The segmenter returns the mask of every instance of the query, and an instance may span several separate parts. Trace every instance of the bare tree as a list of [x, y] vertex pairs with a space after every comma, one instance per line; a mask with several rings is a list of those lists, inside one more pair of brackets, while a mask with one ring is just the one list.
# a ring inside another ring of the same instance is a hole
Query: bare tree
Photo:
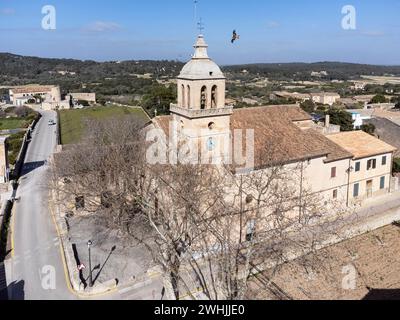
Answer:
[[[339, 221], [348, 210], [334, 203], [325, 204], [319, 196], [308, 190], [303, 180], [304, 164], [288, 165], [274, 161], [267, 152], [261, 162], [266, 165], [251, 172], [238, 173], [234, 168], [208, 165], [149, 165], [145, 157], [146, 145], [141, 123], [129, 117], [102, 121], [88, 121], [86, 135], [82, 142], [77, 145], [68, 147], [55, 158], [53, 173], [54, 189], [58, 191], [58, 203], [75, 203], [75, 210], [84, 205], [86, 213], [101, 216], [108, 227], [118, 229], [144, 244], [151, 253], [155, 262], [162, 267], [166, 282], [171, 285], [173, 297], [179, 299], [186, 294], [195, 299], [194, 289], [200, 288], [203, 298], [214, 300], [223, 299], [240, 300], [246, 298], [249, 283], [255, 276], [264, 290], [269, 290], [279, 298], [291, 298], [273, 283], [273, 276], [278, 273], [282, 264], [296, 257], [316, 252], [328, 236], [338, 232]], [[266, 269], [269, 276], [260, 280], [260, 276]], [[326, 216], [328, 206], [336, 215]], [[307, 263], [312, 264], [308, 258]]]
[[[287, 299], [291, 297], [273, 283], [273, 279], [283, 264], [297, 257], [308, 255], [308, 259], [303, 262], [306, 267], [321, 263], [318, 252], [326, 239], [340, 233], [341, 223], [348, 209], [337, 203], [325, 203], [320, 196], [306, 188], [303, 179], [304, 164], [292, 165], [275, 163], [271, 166], [237, 175], [231, 167], [226, 170], [233, 172], [224, 186], [230, 190], [225, 195], [219, 214], [212, 216], [207, 225], [207, 232], [202, 233], [199, 243], [191, 248], [193, 254], [188, 260], [195, 280], [200, 286], [205, 297], [211, 300], [225, 299], [240, 300], [246, 297], [249, 282], [255, 277], [263, 290], [268, 290], [278, 299]], [[328, 216], [327, 207], [331, 209], [334, 214]], [[268, 271], [269, 276], [266, 278], [262, 271]], [[264, 162], [268, 164], [269, 158], [266, 154]], [[315, 254], [315, 259], [310, 258]]]

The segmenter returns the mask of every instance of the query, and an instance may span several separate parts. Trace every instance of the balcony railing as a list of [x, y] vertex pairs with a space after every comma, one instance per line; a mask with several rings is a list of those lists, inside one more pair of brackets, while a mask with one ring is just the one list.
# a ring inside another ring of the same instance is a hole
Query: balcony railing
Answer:
[[229, 115], [233, 114], [233, 106], [227, 106], [223, 108], [217, 108], [201, 110], [189, 109], [179, 107], [175, 104], [171, 104], [170, 107], [170, 111], [173, 113], [178, 114], [185, 117], [192, 118], [200, 118], [214, 116], [222, 116]]

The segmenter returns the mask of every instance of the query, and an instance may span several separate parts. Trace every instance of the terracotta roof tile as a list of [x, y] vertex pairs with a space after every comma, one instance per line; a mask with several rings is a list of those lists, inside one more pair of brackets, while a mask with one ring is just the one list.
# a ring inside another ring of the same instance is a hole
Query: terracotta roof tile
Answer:
[[343, 148], [352, 153], [355, 159], [359, 159], [382, 154], [394, 152], [398, 149], [362, 131], [354, 131], [350, 132], [343, 132], [335, 134], [329, 135], [326, 137]]
[[295, 121], [306, 121], [312, 118], [300, 108], [296, 106], [268, 106], [263, 107], [234, 110], [231, 122], [231, 129], [234, 130], [240, 129], [244, 130], [249, 129], [254, 129], [255, 139], [255, 163], [256, 167], [266, 166], [281, 163], [289, 163], [312, 158], [328, 156], [326, 161], [331, 161], [353, 157], [352, 155], [342, 148], [329, 140], [323, 135], [312, 129], [302, 130], [292, 122]]
[[19, 87], [11, 88], [14, 94], [29, 93], [34, 93], [49, 92], [55, 87], [51, 86], [22, 86], [24, 87]]
[[153, 123], [161, 129], [163, 130], [166, 135], [166, 138], [169, 139], [170, 123], [172, 120], [173, 119], [172, 116], [158, 116], [153, 119]]
[[[255, 166], [258, 168], [272, 165], [296, 162], [303, 160], [320, 157], [326, 157], [325, 161], [329, 162], [343, 159], [352, 158], [352, 154], [330, 140], [320, 133], [312, 129], [303, 130], [292, 122], [307, 121], [312, 119], [310, 115], [305, 112], [296, 105], [281, 105], [279, 106], [270, 106], [239, 109], [235, 109], [231, 118], [231, 131], [243, 129], [243, 146], [245, 146], [246, 138], [246, 130], [253, 129], [255, 142], [254, 148], [255, 154]], [[169, 125], [172, 120], [172, 116], [160, 116], [153, 119], [153, 123], [164, 131], [168, 139], [169, 133]]]

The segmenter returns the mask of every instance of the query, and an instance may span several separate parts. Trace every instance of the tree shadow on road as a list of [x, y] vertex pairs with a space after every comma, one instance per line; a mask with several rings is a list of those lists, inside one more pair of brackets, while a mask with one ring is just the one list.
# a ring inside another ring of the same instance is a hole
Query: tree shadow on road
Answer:
[[0, 301], [9, 300], [24, 300], [25, 296], [24, 287], [26, 282], [22, 280], [23, 281], [14, 282], [8, 286], [7, 287], [6, 280], [6, 276], [5, 267], [3, 262], [0, 262]]
[[22, 169], [21, 176], [25, 176], [31, 172], [45, 165], [47, 163], [44, 161], [39, 161], [37, 162], [31, 162], [24, 164], [23, 168]]
[[24, 280], [20, 280], [22, 281], [14, 282], [8, 286], [7, 290], [8, 296], [8, 300], [25, 300], [25, 293], [24, 289], [25, 285], [25, 281]]

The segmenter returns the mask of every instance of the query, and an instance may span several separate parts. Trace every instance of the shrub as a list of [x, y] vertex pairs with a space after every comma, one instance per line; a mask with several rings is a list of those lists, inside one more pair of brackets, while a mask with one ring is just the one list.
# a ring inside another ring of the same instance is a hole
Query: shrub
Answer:
[[9, 107], [5, 109], [5, 113], [10, 114], [15, 112], [16, 108], [17, 107]]
[[374, 136], [376, 130], [376, 126], [373, 124], [365, 124], [361, 126], [361, 130], [373, 136]]
[[394, 159], [393, 168], [393, 172], [396, 173], [400, 173], [400, 158], [396, 158]]
[[379, 95], [374, 96], [370, 103], [375, 104], [383, 103], [387, 103], [388, 101], [385, 96], [386, 95], [381, 94], [377, 94]]

